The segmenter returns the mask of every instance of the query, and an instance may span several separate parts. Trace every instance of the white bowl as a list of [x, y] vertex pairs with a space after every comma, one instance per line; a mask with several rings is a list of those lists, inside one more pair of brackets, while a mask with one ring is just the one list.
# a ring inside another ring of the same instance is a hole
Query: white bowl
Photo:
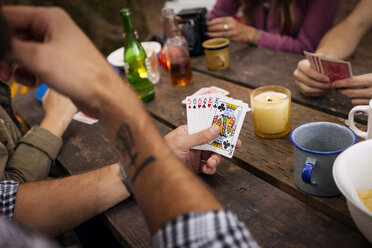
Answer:
[[[114, 51], [108, 55], [107, 60], [111, 65], [118, 67], [123, 67], [124, 65], [124, 48], [122, 47]], [[146, 51], [146, 54], [147, 52], [152, 50], [153, 51], [158, 55], [161, 49], [161, 45], [159, 42], [151, 41], [147, 41], [145, 42], [141, 42], [141, 44]]]
[[363, 235], [372, 243], [372, 213], [361, 201], [357, 192], [357, 189], [365, 190], [372, 189], [372, 138], [352, 146], [340, 154], [334, 162], [333, 171], [333, 175], [336, 185], [347, 200], [347, 205], [353, 220]]
[[123, 67], [124, 65], [124, 48], [122, 47], [116, 50], [111, 53], [110, 54], [107, 58], [108, 62], [112, 65], [118, 67]]

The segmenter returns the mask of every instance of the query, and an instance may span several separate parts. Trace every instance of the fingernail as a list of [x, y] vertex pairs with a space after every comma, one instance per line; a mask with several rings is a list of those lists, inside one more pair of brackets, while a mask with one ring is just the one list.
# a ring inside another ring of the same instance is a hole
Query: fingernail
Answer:
[[208, 167], [207, 168], [207, 173], [209, 173], [211, 169]]
[[217, 134], [219, 132], [220, 128], [218, 125], [213, 125], [210, 129], [211, 133], [213, 134]]
[[218, 162], [214, 159], [212, 159], [211, 164], [213, 166], [215, 166], [217, 163]]

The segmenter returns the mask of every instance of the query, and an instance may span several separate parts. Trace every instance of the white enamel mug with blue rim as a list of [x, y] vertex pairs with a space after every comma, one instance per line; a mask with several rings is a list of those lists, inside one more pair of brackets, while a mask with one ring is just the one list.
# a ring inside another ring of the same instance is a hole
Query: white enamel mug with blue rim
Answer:
[[296, 186], [305, 192], [306, 192], [312, 195], [324, 197], [330, 197], [339, 195], [340, 193], [334, 181], [332, 174], [333, 163], [339, 154], [347, 148], [353, 145], [357, 142], [357, 138], [354, 132], [347, 127], [336, 123], [326, 122], [311, 122], [299, 126], [292, 130], [290, 135], [290, 139], [294, 146], [294, 177]]

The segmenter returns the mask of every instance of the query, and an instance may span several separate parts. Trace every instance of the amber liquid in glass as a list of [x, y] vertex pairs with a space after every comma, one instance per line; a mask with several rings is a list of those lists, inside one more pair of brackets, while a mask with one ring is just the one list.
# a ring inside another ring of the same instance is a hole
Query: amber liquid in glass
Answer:
[[171, 81], [173, 85], [180, 86], [185, 86], [190, 83], [192, 82], [193, 78], [191, 67], [190, 60], [189, 60], [177, 63], [171, 63], [170, 67], [171, 75]]

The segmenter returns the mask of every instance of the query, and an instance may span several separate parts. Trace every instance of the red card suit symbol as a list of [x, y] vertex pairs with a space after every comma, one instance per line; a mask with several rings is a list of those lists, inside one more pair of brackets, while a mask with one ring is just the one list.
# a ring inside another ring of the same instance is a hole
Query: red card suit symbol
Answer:
[[208, 107], [211, 107], [211, 104], [208, 104]]
[[188, 106], [189, 110], [191, 107], [192, 106]]
[[200, 106], [202, 105], [198, 105], [198, 108], [202, 107]]

